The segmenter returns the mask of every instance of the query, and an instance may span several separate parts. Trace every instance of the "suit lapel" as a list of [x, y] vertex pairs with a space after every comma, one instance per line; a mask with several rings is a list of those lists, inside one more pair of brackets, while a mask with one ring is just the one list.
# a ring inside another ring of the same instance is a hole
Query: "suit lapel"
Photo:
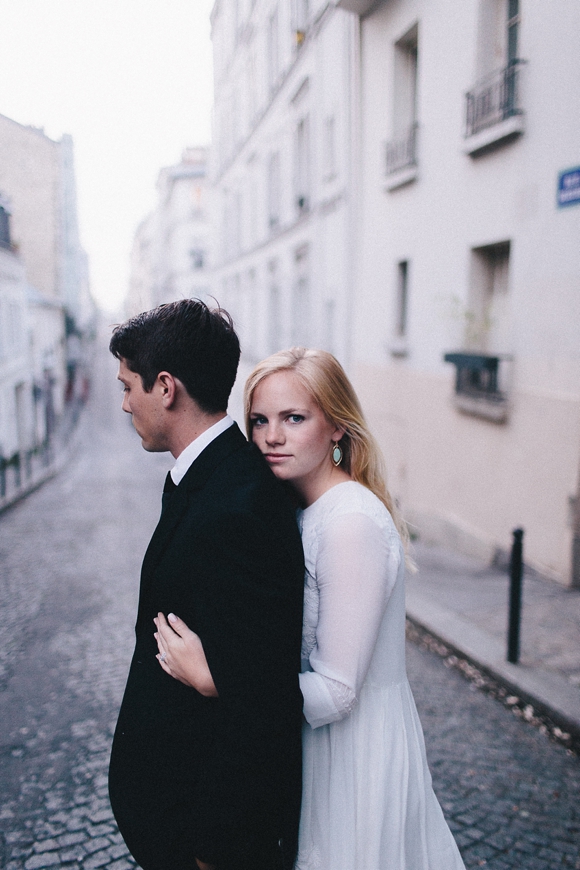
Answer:
[[175, 490], [169, 495], [145, 555], [142, 570], [142, 583], [147, 581], [167, 548], [181, 519], [194, 499], [196, 491], [201, 490], [213, 472], [231, 453], [248, 443], [235, 423], [209, 444], [192, 464], [184, 477]]

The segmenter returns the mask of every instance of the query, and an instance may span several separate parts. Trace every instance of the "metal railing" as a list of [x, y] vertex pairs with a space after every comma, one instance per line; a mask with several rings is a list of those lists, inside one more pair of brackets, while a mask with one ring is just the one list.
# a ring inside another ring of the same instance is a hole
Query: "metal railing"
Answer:
[[516, 60], [504, 68], [483, 79], [470, 91], [466, 94], [466, 103], [465, 136], [468, 137], [509, 118], [523, 113], [520, 103], [520, 74], [524, 61]]
[[470, 396], [476, 398], [483, 398], [492, 402], [502, 402], [506, 401], [506, 396], [499, 386], [499, 373], [500, 357], [472, 353], [461, 352], [444, 354], [444, 361], [450, 362], [456, 366], [456, 381], [455, 388], [456, 394]]
[[389, 175], [400, 170], [417, 165], [417, 151], [418, 125], [415, 121], [407, 130], [403, 136], [393, 139], [386, 143], [385, 150], [385, 164], [386, 174]]

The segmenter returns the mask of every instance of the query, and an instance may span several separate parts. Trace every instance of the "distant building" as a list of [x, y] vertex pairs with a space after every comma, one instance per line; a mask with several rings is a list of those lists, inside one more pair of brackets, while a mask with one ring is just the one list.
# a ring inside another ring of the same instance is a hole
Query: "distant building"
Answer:
[[580, 3], [541, 4], [504, 0], [370, 2], [366, 0], [338, 0], [360, 25], [360, 147], [361, 171], [353, 369], [358, 390], [387, 456], [391, 487], [421, 535], [488, 557], [510, 548], [512, 529], [523, 525], [526, 562], [563, 583], [580, 585], [580, 114], [576, 103], [580, 87]]
[[[16, 465], [20, 453], [29, 450], [35, 444], [35, 415], [36, 407], [33, 376], [29, 347], [29, 315], [27, 301], [27, 288], [22, 263], [11, 248], [8, 231], [2, 231], [0, 235], [0, 499], [4, 496], [6, 489], [6, 464], [10, 459]], [[0, 220], [7, 216], [4, 206], [0, 205]]]
[[329, 349], [347, 363], [350, 352], [350, 326], [352, 310], [353, 256], [356, 216], [353, 206], [356, 183], [352, 136], [356, 104], [356, 38], [358, 24], [352, 16], [329, 3], [280, 0], [257, 0], [245, 3], [217, 0], [212, 13], [215, 94], [212, 163], [214, 219], [218, 241], [215, 254], [214, 282], [216, 299], [235, 315], [246, 359], [259, 358], [288, 345], [316, 345]]
[[56, 142], [36, 128], [26, 127], [0, 114], [0, 503], [6, 494], [6, 462], [14, 471], [14, 485], [20, 489], [22, 475], [30, 477], [33, 458], [42, 450], [46, 457], [52, 437], [69, 401], [85, 398], [87, 382], [87, 356], [94, 328], [95, 307], [89, 291], [87, 258], [79, 242], [72, 143], [69, 135]]
[[0, 114], [0, 189], [10, 202], [12, 241], [25, 266], [27, 281], [45, 297], [61, 303], [80, 329], [93, 315], [93, 304], [89, 294], [86, 256], [79, 241], [72, 138], [65, 134], [60, 141], [51, 140], [41, 129], [22, 125]]
[[207, 148], [185, 148], [180, 164], [161, 169], [157, 183], [158, 201], [155, 210], [142, 221], [135, 234], [131, 256], [130, 284], [126, 302], [127, 313], [131, 315], [169, 301], [191, 297], [206, 298], [210, 293], [211, 240], [209, 195], [207, 173]]

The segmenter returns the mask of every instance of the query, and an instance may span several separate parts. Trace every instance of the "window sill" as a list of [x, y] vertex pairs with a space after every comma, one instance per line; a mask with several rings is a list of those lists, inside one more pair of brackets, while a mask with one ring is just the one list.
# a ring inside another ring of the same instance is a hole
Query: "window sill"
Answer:
[[407, 339], [404, 337], [394, 337], [388, 345], [388, 351], [391, 356], [395, 358], [406, 358], [409, 354], [409, 349]]
[[509, 371], [512, 359], [511, 355], [493, 355], [465, 351], [445, 353], [444, 360], [456, 366], [455, 392], [453, 398], [454, 407], [460, 412], [485, 419], [497, 423], [504, 423], [508, 420], [509, 407], [507, 383], [509, 382]]
[[418, 169], [417, 165], [411, 165], [396, 171], [387, 176], [385, 184], [385, 190], [390, 192], [413, 182], [418, 178]]
[[516, 114], [500, 122], [482, 130], [468, 137], [465, 141], [464, 148], [464, 153], [472, 157], [476, 157], [511, 141], [523, 134], [525, 127], [524, 114]]
[[507, 399], [498, 397], [497, 400], [482, 396], [471, 396], [464, 393], [454, 394], [453, 402], [456, 409], [463, 413], [473, 416], [479, 417], [497, 423], [503, 423], [507, 422], [509, 414], [509, 407]]

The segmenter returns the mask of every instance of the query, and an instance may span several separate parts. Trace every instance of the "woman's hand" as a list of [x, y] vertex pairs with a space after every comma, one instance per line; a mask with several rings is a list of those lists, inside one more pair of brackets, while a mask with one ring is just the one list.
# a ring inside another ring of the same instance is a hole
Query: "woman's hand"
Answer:
[[211, 674], [199, 636], [189, 629], [183, 621], [172, 613], [168, 614], [168, 620], [161, 611], [154, 620], [157, 630], [154, 635], [158, 645], [159, 653], [156, 657], [164, 671], [174, 678], [195, 689], [201, 694], [207, 697], [217, 697], [218, 693]]

